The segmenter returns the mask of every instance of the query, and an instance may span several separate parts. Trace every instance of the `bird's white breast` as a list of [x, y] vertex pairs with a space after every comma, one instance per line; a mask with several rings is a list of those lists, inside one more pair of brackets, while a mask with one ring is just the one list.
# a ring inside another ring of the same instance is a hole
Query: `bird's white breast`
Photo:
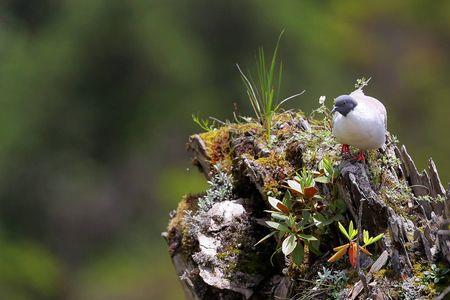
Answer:
[[374, 108], [374, 103], [367, 102], [367, 99], [357, 98], [358, 105], [350, 112], [346, 116], [336, 113], [334, 117], [333, 133], [338, 142], [356, 147], [362, 150], [381, 148], [385, 142], [386, 134], [386, 113], [383, 105], [378, 100], [365, 96], [364, 97], [370, 98], [378, 102], [377, 105], [381, 104], [383, 111], [379, 109]]

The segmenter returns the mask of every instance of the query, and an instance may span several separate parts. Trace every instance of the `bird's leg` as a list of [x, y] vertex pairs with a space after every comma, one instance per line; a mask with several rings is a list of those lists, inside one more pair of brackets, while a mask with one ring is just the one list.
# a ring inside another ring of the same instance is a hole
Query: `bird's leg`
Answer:
[[349, 155], [350, 153], [350, 146], [347, 144], [342, 144], [341, 151], [341, 155]]
[[364, 151], [359, 151], [357, 157], [357, 161], [362, 162], [366, 161], [365, 160], [365, 156]]

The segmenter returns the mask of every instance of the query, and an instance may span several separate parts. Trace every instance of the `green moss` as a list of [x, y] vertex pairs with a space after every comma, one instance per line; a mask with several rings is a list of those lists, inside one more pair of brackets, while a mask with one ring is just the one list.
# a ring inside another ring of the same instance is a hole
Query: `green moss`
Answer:
[[234, 257], [239, 255], [241, 252], [241, 250], [234, 248], [229, 248], [224, 251], [217, 253], [216, 256], [219, 260], [226, 260], [230, 257]]
[[304, 112], [300, 111], [294, 112], [290, 111], [286, 111], [286, 112], [277, 113], [277, 114], [273, 116], [273, 122], [274, 124], [279, 123], [288, 123], [294, 119], [298, 119], [306, 117], [305, 116]]
[[379, 187], [382, 183], [382, 175], [384, 171], [383, 167], [380, 161], [381, 155], [382, 154], [377, 151], [368, 151], [367, 156], [367, 160], [370, 165], [369, 172], [370, 170], [370, 178], [372, 186], [377, 187]]
[[230, 170], [232, 161], [231, 162], [230, 137], [230, 130], [232, 126], [225, 126], [218, 129], [207, 132], [200, 134], [200, 137], [203, 141], [205, 143], [207, 154], [210, 159], [211, 164], [214, 165], [220, 163], [222, 167], [226, 170]]
[[249, 274], [255, 274], [263, 272], [267, 267], [267, 262], [261, 256], [260, 258], [259, 252], [255, 252], [251, 251], [245, 252], [235, 247], [229, 246], [222, 251], [216, 254], [216, 258], [224, 263], [226, 267], [226, 272], [227, 276], [233, 276], [237, 271]]
[[200, 195], [185, 195], [178, 204], [175, 216], [169, 222], [167, 231], [170, 232], [173, 227], [177, 228], [182, 230], [185, 226], [184, 222], [184, 218], [185, 212], [189, 210], [195, 212], [197, 209], [197, 202]]
[[379, 191], [379, 194], [382, 198], [397, 214], [415, 221], [415, 214], [410, 214], [408, 205], [411, 200], [413, 196], [412, 191], [405, 180], [401, 178], [398, 182], [390, 181], [389, 179], [385, 179]]
[[185, 195], [179, 203], [176, 212], [175, 216], [171, 219], [168, 225], [168, 231], [169, 233], [177, 231], [182, 233], [182, 251], [190, 255], [192, 251], [195, 246], [195, 241], [190, 237], [188, 226], [187, 227], [184, 219], [186, 211], [191, 211], [195, 212], [197, 209], [197, 202], [200, 195]]
[[234, 124], [232, 127], [235, 131], [242, 134], [248, 132], [252, 132], [255, 134], [261, 134], [263, 130], [262, 125], [256, 122], [250, 122], [248, 123]]
[[278, 189], [281, 184], [287, 179], [291, 177], [295, 174], [295, 171], [291, 164], [287, 161], [284, 153], [279, 153], [271, 152], [269, 156], [260, 158], [255, 160], [256, 163], [267, 171], [266, 174], [271, 174], [264, 178], [264, 193], [271, 193], [275, 195], [278, 193]]
[[423, 265], [420, 263], [414, 263], [413, 266], [413, 271], [412, 269], [414, 276], [421, 278], [422, 276], [423, 278]]
[[222, 251], [216, 254], [216, 258], [221, 261], [223, 262], [223, 263], [226, 267], [225, 271], [227, 276], [231, 276], [232, 274], [236, 272], [238, 265], [238, 258], [241, 252], [239, 249], [234, 248], [230, 246], [226, 248]]
[[432, 297], [437, 296], [438, 294], [437, 288], [435, 284], [434, 283], [430, 283], [426, 285], [425, 286], [425, 291], [424, 291], [427, 296]]
[[394, 177], [391, 174], [391, 170], [395, 169], [399, 166], [400, 162], [396, 157], [392, 157], [378, 151], [368, 151], [367, 162], [369, 167], [371, 184], [375, 190], [378, 190], [378, 193], [385, 203], [392, 207], [397, 214], [415, 221], [415, 215], [410, 213], [408, 205], [413, 197], [412, 191], [405, 179]]
[[257, 135], [261, 134], [262, 130], [262, 126], [258, 123], [254, 122], [248, 122], [250, 123], [234, 124], [228, 124], [221, 127], [217, 129], [199, 134], [200, 138], [204, 141], [206, 147], [206, 151], [212, 165], [220, 164], [225, 171], [230, 171], [232, 166], [232, 160], [230, 142], [232, 132], [233, 133], [238, 135], [242, 135], [248, 132]]
[[331, 132], [327, 127], [317, 125], [312, 127], [311, 131], [302, 131], [298, 133], [295, 139], [299, 141], [304, 149], [302, 154], [302, 158], [305, 166], [309, 169], [315, 168], [320, 160], [326, 155], [331, 161], [336, 162], [341, 160], [339, 146]]
[[394, 279], [398, 279], [399, 278], [399, 274], [395, 272], [391, 269], [382, 269], [377, 272], [375, 272], [373, 276], [374, 276], [375, 279], [380, 280], [384, 278]]
[[254, 253], [251, 255], [245, 255], [239, 262], [239, 270], [245, 273], [250, 274], [256, 274], [265, 273], [264, 269], [266, 269], [267, 263], [268, 262], [263, 260], [259, 257], [258, 253]]

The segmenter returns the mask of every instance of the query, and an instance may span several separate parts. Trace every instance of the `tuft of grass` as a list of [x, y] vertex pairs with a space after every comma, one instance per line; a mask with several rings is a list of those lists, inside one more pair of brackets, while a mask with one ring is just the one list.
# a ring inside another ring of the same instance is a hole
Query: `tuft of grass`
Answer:
[[281, 84], [282, 72], [282, 62], [278, 63], [277, 57], [279, 44], [284, 31], [282, 31], [279, 36], [269, 64], [267, 64], [263, 47], [259, 47], [256, 59], [256, 81], [254, 81], [250, 73], [246, 76], [237, 63], [236, 65], [245, 87], [250, 103], [255, 114], [260, 123], [265, 127], [268, 143], [270, 144], [271, 139], [272, 119], [274, 114], [278, 111], [282, 104], [304, 93], [303, 91], [286, 98], [280, 101], [279, 94]]

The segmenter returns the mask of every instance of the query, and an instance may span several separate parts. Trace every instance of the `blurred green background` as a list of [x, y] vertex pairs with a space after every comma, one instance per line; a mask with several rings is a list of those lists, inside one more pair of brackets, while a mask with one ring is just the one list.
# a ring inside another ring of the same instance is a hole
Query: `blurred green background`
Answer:
[[184, 146], [188, 136], [198, 130], [191, 120], [191, 113], [231, 120], [235, 102], [239, 114], [251, 113], [235, 65], [238, 61], [244, 67], [253, 66], [256, 49], [260, 44], [271, 50], [280, 31], [286, 29], [280, 48], [285, 70], [282, 90], [285, 96], [304, 89], [306, 93], [290, 103], [290, 107], [300, 108], [307, 111], [316, 106], [319, 95], [327, 95], [329, 100], [352, 89], [355, 79], [364, 76], [373, 78], [365, 92], [382, 100], [388, 108], [390, 128], [409, 149], [421, 169], [430, 155], [436, 160], [444, 184], [450, 179], [450, 117], [450, 1], [288, 1], [62, 0], [1, 0], [0, 8], [0, 298], [12, 300], [33, 299], [105, 299], [182, 299], [182, 294], [160, 233], [165, 230], [169, 211], [175, 207], [183, 193], [203, 191], [206, 181], [192, 167]]

